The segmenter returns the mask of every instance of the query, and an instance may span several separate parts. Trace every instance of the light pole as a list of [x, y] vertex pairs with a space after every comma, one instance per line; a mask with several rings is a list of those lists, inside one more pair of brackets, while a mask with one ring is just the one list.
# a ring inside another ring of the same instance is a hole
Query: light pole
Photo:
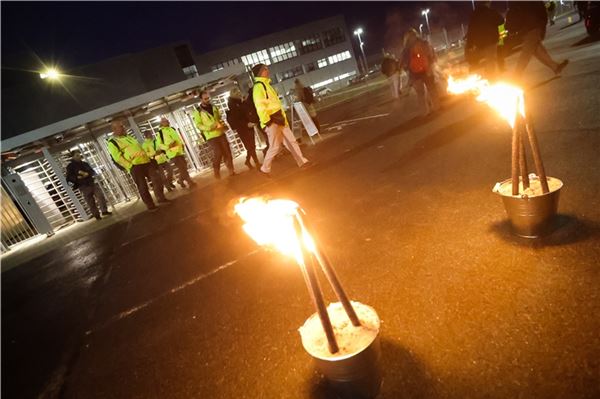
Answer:
[[364, 50], [364, 43], [361, 38], [361, 34], [363, 33], [363, 28], [359, 28], [354, 31], [354, 33], [358, 38], [359, 44], [363, 59], [364, 67], [364, 71], [366, 75], [368, 72], [368, 66]]
[[422, 22], [419, 26], [419, 33], [422, 38], [422, 29], [423, 25]]
[[428, 9], [422, 10], [422, 15], [425, 16], [427, 28], [428, 36], [431, 34], [430, 26], [429, 24], [428, 15], [430, 11], [429, 7]]

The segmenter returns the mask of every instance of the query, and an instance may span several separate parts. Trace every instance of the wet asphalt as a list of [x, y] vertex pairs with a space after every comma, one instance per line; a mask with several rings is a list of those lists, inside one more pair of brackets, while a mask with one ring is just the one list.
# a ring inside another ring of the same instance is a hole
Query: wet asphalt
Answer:
[[[350, 297], [375, 307], [381, 317], [384, 378], [379, 398], [600, 398], [600, 130], [600, 44], [587, 38], [581, 24], [562, 29], [554, 28], [546, 44], [553, 55], [572, 59], [562, 78], [554, 79], [534, 60], [529, 67], [528, 107], [533, 114], [547, 173], [564, 181], [554, 233], [538, 240], [519, 239], [510, 232], [500, 198], [490, 191], [495, 183], [510, 175], [510, 130], [490, 110], [468, 98], [446, 98], [443, 109], [429, 118], [415, 118], [415, 98], [409, 95], [394, 105], [385, 87], [324, 112], [320, 117], [329, 129], [341, 121], [371, 116], [328, 131], [322, 144], [302, 147], [308, 157], [319, 164], [305, 171], [298, 170], [289, 155], [275, 161], [272, 180], [250, 171], [186, 195], [154, 214], [145, 213], [82, 238], [2, 274], [2, 398], [335, 398], [335, 394], [316, 374], [296, 330], [313, 311], [300, 272], [291, 261], [260, 249], [243, 233], [230, 208], [239, 196], [263, 194], [299, 201], [312, 218], [317, 237], [334, 264]], [[328, 288], [327, 299], [335, 298]]]

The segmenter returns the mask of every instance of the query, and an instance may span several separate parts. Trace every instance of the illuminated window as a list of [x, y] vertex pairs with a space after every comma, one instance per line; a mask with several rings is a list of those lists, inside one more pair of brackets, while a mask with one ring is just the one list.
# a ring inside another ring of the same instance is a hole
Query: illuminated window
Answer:
[[266, 65], [271, 65], [271, 60], [270, 60], [266, 50], [262, 50], [257, 52], [245, 55], [241, 57], [241, 60], [244, 65], [249, 68], [259, 63], [262, 63]]
[[321, 40], [318, 34], [315, 35], [300, 41], [299, 44], [299, 48], [300, 54], [306, 54], [323, 48], [323, 45]]
[[290, 79], [303, 74], [303, 71], [302, 66], [298, 66], [281, 73], [279, 73], [276, 75], [279, 81]]
[[322, 68], [328, 65], [327, 60], [328, 59], [321, 59], [317, 61], [318, 68]]
[[293, 42], [289, 42], [269, 48], [269, 52], [274, 64], [275, 63], [280, 62], [297, 56], [298, 54], [295, 44]]
[[323, 32], [323, 36], [324, 40], [323, 41], [326, 47], [328, 47], [345, 41], [345, 36], [343, 30], [339, 27], [337, 27]]
[[344, 51], [344, 52], [333, 55], [328, 57], [328, 63], [329, 65], [349, 59], [351, 56], [350, 51]]
[[240, 63], [240, 59], [238, 58], [234, 58], [236, 59], [233, 59], [216, 64], [212, 66], [211, 67], [211, 71], [215, 72], [216, 71], [223, 69], [226, 67], [235, 65]]

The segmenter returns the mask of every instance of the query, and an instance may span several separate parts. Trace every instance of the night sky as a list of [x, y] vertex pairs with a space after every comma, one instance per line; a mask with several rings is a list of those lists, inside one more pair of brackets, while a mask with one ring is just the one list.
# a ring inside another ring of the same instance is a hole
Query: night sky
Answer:
[[48, 64], [57, 64], [64, 70], [127, 53], [139, 51], [187, 39], [198, 54], [319, 19], [341, 14], [345, 16], [349, 31], [361, 25], [365, 32], [366, 54], [380, 53], [382, 48], [396, 45], [405, 30], [424, 22], [419, 10], [426, 7], [431, 8], [430, 25], [451, 27], [467, 21], [471, 11], [471, 2], [238, 2], [6, 2], [2, 2], [2, 86], [6, 87], [34, 77], [32, 73], [16, 72], [23, 70], [39, 70], [42, 61]]

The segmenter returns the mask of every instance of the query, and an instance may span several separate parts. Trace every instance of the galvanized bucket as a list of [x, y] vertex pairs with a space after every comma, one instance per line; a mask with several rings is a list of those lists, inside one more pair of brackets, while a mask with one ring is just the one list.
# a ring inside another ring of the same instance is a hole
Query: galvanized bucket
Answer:
[[317, 369], [327, 380], [331, 386], [336, 392], [339, 398], [346, 399], [366, 399], [375, 398], [379, 393], [382, 383], [382, 375], [380, 363], [381, 353], [379, 331], [370, 345], [358, 352], [335, 357], [325, 358], [318, 357], [307, 351], [313, 359]]
[[[563, 185], [559, 179], [552, 178], [560, 182], [560, 186], [556, 189], [548, 193], [536, 196], [522, 197], [516, 197], [509, 195], [504, 195], [496, 191], [501, 197], [514, 233], [519, 236], [527, 238], [536, 238], [551, 232], [553, 219], [556, 215], [558, 207], [560, 191]], [[500, 187], [506, 184], [511, 184], [511, 178], [499, 183]]]

